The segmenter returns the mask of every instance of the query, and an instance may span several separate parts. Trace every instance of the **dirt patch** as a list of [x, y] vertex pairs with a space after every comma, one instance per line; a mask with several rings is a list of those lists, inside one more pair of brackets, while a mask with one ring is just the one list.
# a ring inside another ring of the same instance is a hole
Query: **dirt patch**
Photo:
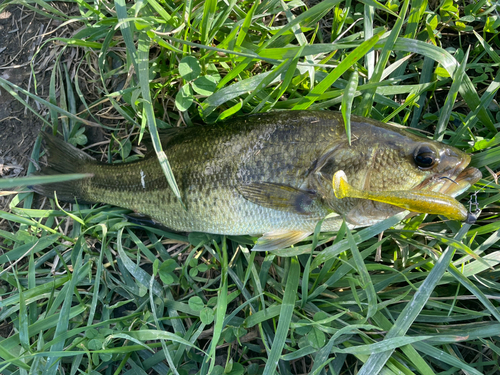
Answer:
[[[42, 37], [43, 31], [46, 25], [36, 18], [35, 13], [23, 13], [21, 7], [11, 7], [0, 14], [0, 77], [18, 86], [31, 91], [34, 84], [32, 77], [30, 63]], [[41, 122], [36, 116], [4, 89], [0, 87], [0, 177], [14, 177], [25, 174], [34, 141], [40, 130]], [[28, 103], [36, 108], [36, 104], [31, 99]], [[25, 100], [25, 96], [20, 96]]]
[[[51, 43], [43, 44], [47, 40], [57, 35], [51, 32], [60, 25], [60, 21], [50, 19], [22, 6], [11, 6], [0, 13], [0, 77], [14, 85], [35, 94], [40, 98], [47, 99], [49, 94], [50, 77], [53, 70], [58, 49]], [[0, 87], [0, 178], [5, 178], [17, 177], [26, 175], [34, 143], [42, 127], [42, 121], [25, 105], [13, 96], [10, 88]], [[17, 92], [20, 98], [38, 113], [43, 116], [47, 114], [47, 109], [21, 92]], [[0, 209], [5, 209], [12, 195], [0, 196]]]

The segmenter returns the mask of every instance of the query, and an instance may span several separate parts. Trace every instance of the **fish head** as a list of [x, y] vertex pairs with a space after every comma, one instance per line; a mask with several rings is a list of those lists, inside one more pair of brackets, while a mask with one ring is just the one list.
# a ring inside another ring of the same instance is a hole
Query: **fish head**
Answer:
[[466, 191], [482, 177], [481, 172], [476, 168], [468, 166], [471, 160], [471, 156], [451, 146], [436, 142], [423, 142], [414, 149], [413, 160], [418, 168], [428, 172], [422, 182], [416, 185], [412, 190], [431, 191], [437, 192], [454, 197]]
[[353, 198], [337, 199], [331, 192], [331, 176], [340, 170], [344, 171], [350, 184], [358, 190], [374, 192], [433, 192], [455, 197], [465, 191], [482, 177], [481, 172], [477, 169], [469, 166], [471, 159], [469, 155], [454, 147], [422, 137], [401, 129], [367, 119], [353, 123], [351, 146], [346, 140], [334, 145], [326, 152], [317, 170], [323, 181], [320, 188], [331, 210], [344, 214], [351, 223], [358, 225], [370, 225], [404, 210], [389, 204], [366, 199]]

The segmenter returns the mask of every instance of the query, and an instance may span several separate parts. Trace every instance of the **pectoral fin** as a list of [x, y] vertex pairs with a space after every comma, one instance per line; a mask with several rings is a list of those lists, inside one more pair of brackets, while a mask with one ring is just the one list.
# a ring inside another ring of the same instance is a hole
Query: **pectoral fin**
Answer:
[[310, 232], [294, 231], [278, 230], [276, 231], [268, 232], [258, 239], [256, 244], [252, 250], [255, 251], [271, 251], [285, 248], [290, 246], [308, 237], [311, 233]]
[[267, 208], [290, 212], [298, 214], [309, 215], [313, 213], [313, 208], [315, 203], [316, 193], [312, 191], [298, 189], [288, 185], [264, 182], [260, 182], [239, 186], [238, 190], [243, 197], [251, 202]]

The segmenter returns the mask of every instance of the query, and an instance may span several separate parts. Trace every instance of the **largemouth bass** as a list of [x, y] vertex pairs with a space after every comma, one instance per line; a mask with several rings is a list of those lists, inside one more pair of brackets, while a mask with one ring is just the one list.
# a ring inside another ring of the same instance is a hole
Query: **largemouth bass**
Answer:
[[[352, 143], [349, 147], [341, 114], [327, 111], [286, 111], [244, 117], [210, 126], [171, 129], [162, 136], [162, 145], [173, 171], [185, 205], [185, 210], [171, 190], [155, 155], [127, 164], [104, 164], [96, 161], [83, 152], [50, 136], [44, 136], [49, 154], [48, 164], [40, 174], [75, 173], [91, 173], [93, 177], [77, 181], [34, 186], [34, 191], [52, 197], [56, 191], [58, 199], [71, 202], [94, 203], [100, 202], [124, 207], [147, 215], [158, 222], [176, 231], [194, 231], [232, 235], [262, 235], [254, 250], [271, 250], [289, 246], [312, 234], [318, 221], [330, 215], [322, 224], [321, 231], [337, 231], [344, 218], [351, 227], [369, 226], [412, 206], [411, 201], [427, 201], [432, 212], [447, 215], [448, 209], [432, 196], [448, 196], [452, 206], [464, 208], [454, 197], [466, 190], [481, 178], [480, 171], [469, 166], [470, 156], [453, 147], [426, 139], [403, 130], [374, 120], [353, 116], [351, 121]], [[374, 193], [397, 191], [400, 199], [411, 204], [398, 207], [389, 203], [392, 193], [384, 193], [385, 201], [380, 202], [371, 198], [351, 196], [337, 198], [332, 181], [333, 175], [342, 170], [353, 191]], [[412, 194], [405, 199], [405, 192]], [[452, 218], [464, 219], [450, 214]]]

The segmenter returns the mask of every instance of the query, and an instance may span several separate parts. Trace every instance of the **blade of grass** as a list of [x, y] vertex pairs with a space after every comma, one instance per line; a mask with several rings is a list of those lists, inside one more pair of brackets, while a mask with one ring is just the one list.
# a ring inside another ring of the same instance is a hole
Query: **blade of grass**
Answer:
[[302, 292], [302, 302], [301, 307], [304, 308], [308, 301], [309, 288], [310, 272], [310, 267], [312, 260], [313, 256], [313, 252], [316, 247], [318, 243], [318, 237], [322, 226], [323, 220], [320, 220], [316, 225], [313, 235], [313, 241], [311, 245], [311, 252], [306, 263], [302, 276], [302, 282], [301, 286]]
[[[167, 340], [185, 345], [200, 351], [204, 354], [204, 351], [194, 346], [188, 341], [170, 332], [144, 329], [145, 330], [130, 331], [126, 331], [126, 333], [111, 335], [106, 338], [107, 341], [111, 341], [112, 339], [121, 337], [128, 339], [132, 339], [137, 342], [136, 340], [142, 341], [161, 340]], [[147, 344], [141, 343], [138, 345], [145, 345]], [[98, 352], [105, 352], [100, 350]]]
[[346, 134], [350, 146], [351, 144], [351, 122], [350, 122], [352, 110], [352, 105], [354, 101], [358, 85], [359, 75], [356, 66], [354, 66], [354, 69], [347, 84], [343, 94], [342, 99], [341, 111], [345, 126]]
[[347, 239], [353, 258], [356, 267], [359, 275], [361, 279], [362, 287], [366, 293], [368, 307], [365, 319], [370, 319], [378, 310], [376, 293], [371, 279], [365, 264], [362, 256], [360, 253], [352, 234], [350, 230], [346, 226]]
[[266, 112], [273, 108], [283, 95], [290, 86], [294, 77], [297, 66], [299, 59], [301, 48], [296, 56], [290, 61], [286, 71], [285, 76], [278, 90], [274, 100], [271, 104], [266, 104], [261, 111]]
[[500, 322], [500, 313], [490, 300], [482, 293], [480, 289], [459, 271], [454, 265], [450, 264], [449, 268], [449, 272], [466, 288], [473, 294], [478, 298], [478, 299], [495, 318]]
[[[295, 25], [292, 27], [292, 31], [299, 44], [301, 49], [309, 44], [309, 43], [300, 26], [301, 25]], [[315, 86], [315, 71], [313, 66], [314, 62], [313, 58], [307, 56], [305, 60], [308, 65], [308, 71], [310, 80], [309, 84], [311, 88]], [[285, 12], [288, 22], [288, 23], [292, 23], [295, 17], [291, 10], [283, 0], [280, 1], [282, 7]]]
[[412, 344], [416, 349], [425, 354], [431, 358], [439, 358], [439, 360], [449, 365], [454, 366], [451, 370], [455, 373], [461, 371], [465, 371], [472, 374], [477, 375], [482, 375], [484, 374], [473, 367], [468, 365], [465, 361], [462, 361], [455, 356], [444, 351], [422, 342]]
[[490, 45], [490, 44], [483, 39], [474, 29], [473, 32], [476, 37], [486, 52], [496, 64], [500, 64], [500, 57], [496, 52]]
[[217, 8], [217, 0], [206, 0], [203, 5], [203, 14], [200, 27], [201, 40], [203, 44], [209, 44], [210, 42], [208, 39], [209, 32], [215, 16], [215, 12]]
[[[252, 99], [260, 93], [264, 91], [265, 88], [280, 77], [288, 72], [287, 67], [288, 69], [292, 61], [287, 60], [282, 63], [273, 69], [266, 75], [264, 79], [261, 80], [254, 90], [251, 91], [243, 101], [241, 105], [244, 106]], [[267, 102], [263, 101], [262, 106]]]
[[[494, 80], [490, 84], [480, 99], [480, 105], [473, 111], [469, 113], [458, 130], [455, 132], [450, 141], [451, 146], [455, 144], [463, 137], [463, 135], [466, 131], [470, 131], [479, 121], [478, 114], [482, 108], [488, 108], [495, 98], [500, 87], [500, 72], [498, 72]], [[484, 139], [474, 143], [474, 146], [468, 151], [472, 152], [494, 146], [500, 142], [500, 133], [497, 132], [494, 137], [488, 140]]]
[[215, 38], [215, 36], [220, 30], [226, 22], [230, 23], [229, 17], [233, 10], [233, 9], [237, 3], [237, 0], [229, 0], [227, 5], [223, 7], [223, 13], [219, 15], [214, 24], [210, 32], [211, 33], [208, 38], [208, 40], [211, 40]]
[[[155, 297], [153, 293], [153, 289], [154, 289], [153, 285], [157, 276], [157, 274], [154, 270], [150, 280], [149, 287], [149, 301], [151, 308], [157, 331], [163, 331], [163, 327], [160, 324], [158, 317], [155, 301]], [[172, 357], [164, 339], [160, 339], [162, 349], [170, 369], [174, 375], [179, 375], [177, 367], [174, 363]]]
[[259, 3], [260, 2], [254, 2], [252, 6], [248, 12], [243, 22], [242, 27], [241, 27], [235, 42], [235, 47], [240, 47], [242, 44], [248, 32], [256, 9]]
[[115, 0], [114, 3], [116, 9], [116, 13], [119, 21], [119, 25], [125, 44], [127, 48], [127, 55], [130, 59], [137, 73], [139, 71], [137, 62], [138, 58], [133, 35], [135, 31], [135, 28], [131, 22], [125, 21], [128, 17], [127, 11], [126, 4], [125, 0]]
[[400, 19], [400, 16], [379, 2], [375, 0], [361, 0], [360, 2], [364, 4], [390, 14]]
[[461, 86], [462, 86], [463, 78], [466, 67], [470, 49], [469, 47], [462, 61], [453, 77], [453, 81], [451, 86], [449, 90], [444, 104], [440, 111], [440, 114], [438, 122], [436, 126], [436, 130], [434, 134], [434, 139], [439, 141], [443, 140], [445, 130], [449, 121], [454, 104], [459, 91]]
[[167, 157], [164, 151], [163, 151], [156, 124], [156, 121], [150, 95], [149, 82], [149, 46], [150, 40], [147, 34], [142, 33], [139, 35], [138, 48], [138, 74], [143, 100], [143, 107], [146, 113], [150, 133], [153, 146], [168, 183], [174, 194], [183, 207], [185, 208], [180, 192]]
[[22, 287], [17, 276], [17, 272], [14, 272], [14, 276], [19, 290], [19, 313], [18, 318], [19, 340], [22, 347], [26, 352], [30, 352], [30, 346], [28, 328], [28, 319], [29, 321], [28, 312], [24, 296], [24, 292]]
[[[373, 21], [374, 23], [374, 7], [366, 4], [364, 4], [364, 23], [363, 21], [364, 39], [369, 40], [374, 34]], [[365, 63], [365, 67], [367, 71], [367, 76], [369, 82], [373, 75], [375, 67], [375, 51], [372, 50], [367, 53], [364, 59]]]
[[[431, 80], [433, 75], [434, 67], [434, 60], [426, 56], [423, 63], [422, 69], [422, 73], [421, 73], [419, 82], [423, 85], [428, 84]], [[410, 127], [417, 128], [426, 98], [425, 95], [421, 94], [416, 106], [414, 106]]]
[[70, 174], [39, 176], [22, 177], [14, 178], [2, 178], [0, 181], [0, 189], [20, 188], [21, 187], [36, 185], [48, 184], [61, 182], [74, 180], [92, 177], [92, 174], [79, 173], [77, 174]]
[[354, 324], [349, 326], [342, 328], [335, 333], [330, 339], [326, 345], [317, 352], [312, 370], [311, 370], [310, 374], [315, 375], [319, 374], [322, 368], [326, 365], [326, 361], [331, 353], [335, 340], [338, 340], [342, 335], [346, 335], [357, 332], [361, 329], [372, 330], [377, 330], [378, 327], [370, 325]]
[[148, 0], [147, 4], [148, 3], [166, 22], [174, 25], [173, 20], [173, 19], [161, 5], [155, 0]]
[[[27, 6], [31, 9], [44, 16], [50, 19], [55, 17], [60, 20], [66, 20], [69, 16], [63, 12], [55, 7], [46, 2], [42, 0], [33, 0], [33, 4], [34, 3], [40, 6], [40, 8], [31, 6], [29, 3], [23, 2], [23, 6]], [[0, 4], [0, 12], [3, 12], [4, 9], [12, 3], [10, 2], [3, 2], [3, 4]], [[48, 11], [46, 12], [42, 10]]]
[[[73, 295], [76, 288], [78, 278], [75, 276], [79, 274], [82, 265], [83, 243], [85, 243], [83, 236], [78, 238], [78, 239], [73, 250], [75, 254], [73, 266], [73, 273], [70, 281], [63, 289], [64, 293], [59, 294], [64, 297], [61, 309], [59, 315], [59, 319], [55, 328], [54, 337], [56, 337], [62, 334], [68, 330], [71, 309], [73, 301]], [[50, 352], [55, 352], [47, 357], [47, 362], [45, 366], [45, 374], [49, 375], [58, 373], [58, 364], [60, 357], [56, 354], [64, 349], [65, 341], [61, 341], [50, 347]]]
[[287, 278], [283, 300], [280, 313], [280, 317], [270, 352], [262, 375], [272, 375], [275, 373], [278, 366], [278, 362], [282, 352], [289, 329], [293, 314], [300, 277], [300, 266], [298, 260], [295, 258], [289, 258], [291, 263]]
[[[123, 227], [118, 231], [117, 238], [117, 249], [121, 259], [124, 265], [127, 270], [134, 278], [134, 279], [145, 287], [149, 288], [150, 284], [150, 275], [136, 264], [133, 263], [131, 259], [127, 255], [123, 249], [122, 241], [123, 231], [125, 227]], [[163, 296], [162, 290], [159, 284], [156, 281], [153, 285], [153, 292], [156, 296], [161, 297]]]
[[[97, 309], [101, 279], [103, 271], [103, 265], [104, 253], [102, 250], [99, 254], [98, 262], [97, 260], [96, 265], [97, 266], [94, 285], [94, 294], [93, 294], [87, 321], [87, 326], [91, 326], [94, 321], [95, 313]], [[107, 238], [107, 227], [103, 224], [101, 224], [103, 240], [103, 246], [106, 247], [107, 245], [106, 236]]]
[[[224, 237], [222, 244], [222, 253], [221, 286], [218, 292], [217, 305], [214, 330], [209, 352], [206, 358], [203, 362], [200, 374], [211, 374], [215, 366], [217, 344], [222, 333], [224, 326], [225, 315], [227, 310], [227, 304], [228, 282], [227, 278], [228, 272], [228, 265], [227, 242]], [[207, 370], [209, 360], [211, 362]]]

